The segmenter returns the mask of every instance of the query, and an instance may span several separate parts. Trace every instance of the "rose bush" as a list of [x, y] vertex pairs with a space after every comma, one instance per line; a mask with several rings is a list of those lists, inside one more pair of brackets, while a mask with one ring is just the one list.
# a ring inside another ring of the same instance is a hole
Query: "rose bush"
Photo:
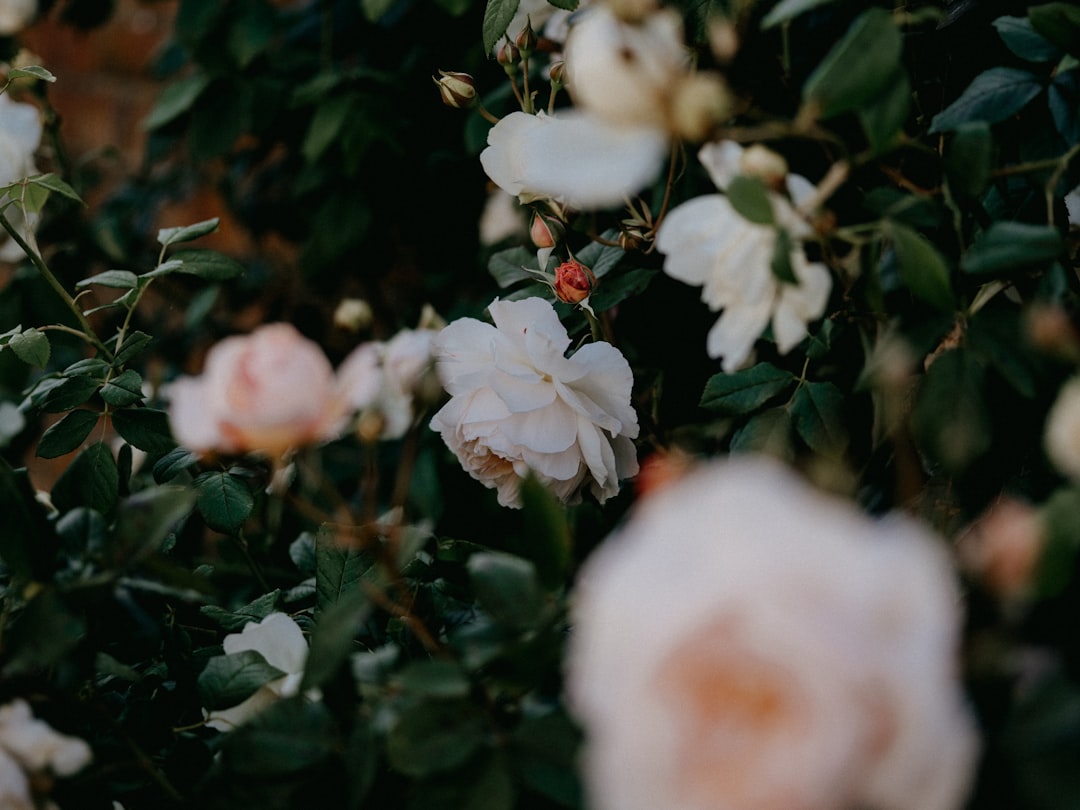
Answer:
[[955, 676], [959, 618], [948, 560], [935, 539], [911, 521], [897, 517], [876, 522], [808, 487], [773, 461], [747, 458], [712, 464], [646, 498], [630, 521], [588, 561], [579, 579], [567, 668], [567, 691], [586, 732], [585, 776], [594, 807], [626, 810], [653, 808], [754, 810], [768, 808], [913, 808], [951, 810], [961, 806], [971, 779], [977, 738]]
[[602, 342], [588, 344], [569, 357], [565, 355], [571, 340], [549, 302], [534, 298], [517, 301], [495, 301], [488, 307], [495, 326], [464, 318], [448, 325], [434, 341], [437, 372], [451, 399], [430, 421], [468, 473], [488, 487], [497, 489], [499, 504], [520, 507], [519, 484], [531, 469], [564, 503], [575, 500], [586, 485], [601, 502], [618, 493], [619, 481], [637, 473], [636, 453], [632, 440], [638, 433], [637, 417], [629, 402], [633, 379], [627, 361], [613, 346]]

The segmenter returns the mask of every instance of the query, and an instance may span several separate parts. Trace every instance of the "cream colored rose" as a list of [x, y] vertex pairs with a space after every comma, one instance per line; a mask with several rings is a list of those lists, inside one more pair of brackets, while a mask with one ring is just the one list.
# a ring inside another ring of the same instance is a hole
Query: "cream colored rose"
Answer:
[[225, 338], [208, 352], [202, 376], [178, 378], [171, 386], [169, 416], [176, 441], [192, 451], [259, 452], [275, 458], [292, 448], [333, 438], [344, 426], [348, 406], [331, 365], [318, 345], [307, 339], [289, 324], [277, 323], [260, 327], [248, 335]]
[[238, 633], [227, 635], [223, 643], [224, 652], [229, 655], [249, 650], [260, 653], [268, 663], [286, 675], [265, 684], [246, 700], [234, 707], [210, 712], [206, 725], [221, 731], [227, 731], [247, 721], [278, 699], [295, 695], [299, 691], [308, 652], [308, 647], [300, 628], [292, 618], [283, 613], [272, 613], [257, 623], [251, 621]]
[[29, 25], [37, 13], [38, 5], [37, 0], [0, 0], [0, 35], [9, 36], [17, 33]]
[[629, 402], [633, 379], [627, 360], [611, 345], [601, 342], [588, 344], [569, 357], [565, 355], [571, 341], [550, 303], [536, 297], [517, 301], [495, 301], [488, 307], [495, 326], [464, 318], [447, 326], [435, 340], [433, 348], [441, 381], [452, 398], [430, 422], [472, 477], [497, 490], [500, 505], [520, 507], [520, 481], [531, 469], [562, 501], [574, 501], [586, 485], [601, 502], [619, 492], [619, 481], [636, 474], [638, 466], [632, 440], [638, 433], [637, 417]]
[[1048, 457], [1061, 472], [1072, 478], [1080, 478], [1080, 377], [1074, 377], [1061, 388], [1047, 418], [1044, 436], [1044, 445]]
[[830, 810], [863, 807], [881, 810], [953, 810], [963, 805], [978, 744], [955, 674], [959, 618], [950, 567], [939, 543], [911, 521], [897, 517], [875, 522], [845, 504], [816, 492], [774, 462], [744, 457], [710, 465], [644, 499], [623, 529], [607, 541], [586, 565], [578, 585], [567, 665], [567, 695], [586, 732], [584, 768], [591, 806], [599, 810]]
[[0, 707], [0, 806], [6, 810], [31, 810], [38, 806], [33, 797], [31, 786], [36, 775], [70, 776], [83, 769], [93, 759], [89, 744], [79, 738], [58, 733], [43, 721], [34, 717], [29, 705], [21, 698]]
[[[34, 157], [41, 140], [43, 129], [39, 111], [34, 105], [14, 101], [5, 93], [0, 96], [0, 186], [5, 186], [37, 173]], [[30, 215], [29, 222], [17, 205], [6, 207], [4, 214], [20, 234], [33, 246], [33, 231], [37, 221], [37, 215]], [[0, 259], [11, 262], [18, 261], [25, 255], [19, 245], [4, 232], [0, 230]]]

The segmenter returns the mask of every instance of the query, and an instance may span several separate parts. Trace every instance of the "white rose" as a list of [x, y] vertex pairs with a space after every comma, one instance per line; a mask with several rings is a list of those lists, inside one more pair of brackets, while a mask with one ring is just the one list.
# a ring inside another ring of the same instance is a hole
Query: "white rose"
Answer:
[[29, 780], [21, 765], [14, 758], [0, 750], [0, 808], [7, 810], [35, 810], [35, 804], [31, 796]]
[[206, 725], [220, 731], [227, 731], [247, 721], [278, 699], [295, 695], [299, 691], [308, 652], [308, 647], [300, 628], [292, 618], [283, 613], [272, 613], [257, 623], [249, 621], [239, 633], [227, 635], [223, 642], [224, 652], [229, 655], [249, 650], [257, 652], [272, 666], [284, 673], [284, 676], [261, 686], [255, 693], [237, 706], [209, 713]]
[[602, 810], [820, 810], [861, 807], [883, 810], [954, 810], [962, 805], [971, 780], [977, 741], [955, 672], [959, 621], [956, 592], [942, 544], [906, 517], [874, 522], [849, 505], [820, 494], [774, 462], [746, 457], [712, 464], [644, 499], [623, 529], [607, 541], [584, 567], [576, 596], [566, 682], [570, 703], [586, 730], [584, 770], [592, 807]]
[[169, 388], [169, 415], [174, 436], [180, 444], [193, 451], [260, 452], [274, 458], [295, 447], [332, 438], [343, 428], [348, 408], [331, 365], [320, 348], [287, 323], [264, 325], [248, 335], [227, 337], [208, 351], [202, 376], [178, 378]]
[[17, 33], [26, 27], [33, 19], [37, 12], [37, 0], [0, 0], [0, 35], [10, 36]]
[[58, 733], [45, 722], [34, 717], [29, 705], [23, 700], [18, 699], [0, 708], [0, 748], [20, 763], [29, 772], [50, 772], [60, 777], [70, 776], [85, 767], [92, 760], [92, 753], [88, 744], [82, 739]]
[[[797, 283], [779, 281], [771, 266], [777, 243], [776, 228], [752, 223], [737, 212], [725, 196], [717, 194], [699, 196], [669, 211], [657, 233], [656, 248], [666, 255], [663, 271], [677, 280], [702, 287], [702, 299], [713, 311], [724, 310], [707, 337], [707, 354], [723, 359], [723, 370], [733, 372], [748, 358], [754, 343], [770, 323], [779, 352], [786, 353], [807, 336], [807, 323], [823, 315], [831, 289], [831, 277], [825, 265], [808, 261], [798, 240], [810, 231], [785, 198], [769, 192], [776, 223], [793, 238], [789, 262]], [[719, 187], [723, 189], [738, 171], [738, 159], [742, 151], [736, 144], [706, 144], [699, 156]], [[790, 174], [786, 180], [789, 191], [796, 200], [813, 191], [806, 179]]]
[[433, 342], [438, 374], [451, 399], [430, 422], [472, 477], [497, 490], [500, 505], [520, 507], [520, 482], [530, 469], [563, 501], [574, 501], [586, 484], [601, 502], [618, 493], [619, 480], [636, 474], [638, 466], [632, 440], [638, 433], [637, 417], [629, 402], [633, 380], [627, 360], [610, 344], [599, 342], [586, 345], [566, 358], [570, 340], [551, 304], [537, 297], [514, 302], [497, 300], [488, 307], [495, 326], [465, 318], [449, 324]]
[[[0, 96], [0, 186], [5, 186], [38, 173], [34, 160], [34, 154], [40, 144], [43, 129], [38, 109], [33, 105], [14, 101], [5, 93]], [[3, 212], [10, 222], [29, 242], [37, 219], [36, 215], [31, 215], [29, 224], [17, 206], [10, 206]], [[0, 232], [0, 259], [11, 262], [17, 261], [25, 255], [16, 242], [8, 237], [6, 232]]]

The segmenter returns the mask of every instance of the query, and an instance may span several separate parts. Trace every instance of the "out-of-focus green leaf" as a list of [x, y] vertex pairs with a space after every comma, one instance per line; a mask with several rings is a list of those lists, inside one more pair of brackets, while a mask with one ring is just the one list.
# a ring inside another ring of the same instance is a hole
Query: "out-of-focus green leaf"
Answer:
[[992, 439], [990, 419], [984, 398], [985, 367], [970, 353], [962, 348], [943, 352], [932, 363], [923, 380], [912, 416], [915, 434], [924, 452], [951, 472], [962, 472], [990, 447]]
[[118, 551], [126, 556], [147, 551], [161, 551], [168, 536], [191, 511], [196, 499], [196, 493], [187, 487], [171, 486], [162, 486], [142, 490], [126, 498], [118, 504], [115, 529], [115, 540]]
[[471, 556], [467, 564], [471, 584], [481, 605], [496, 621], [514, 630], [526, 629], [535, 625], [541, 617], [544, 603], [535, 568], [531, 562], [520, 557], [499, 552], [481, 552]]
[[5, 633], [5, 649], [7, 661], [2, 674], [7, 677], [16, 676], [51, 667], [60, 662], [76, 648], [85, 633], [85, 621], [69, 607], [54, 588], [47, 588], [30, 600], [10, 630]]
[[227, 632], [237, 632], [242, 630], [248, 623], [261, 621], [276, 610], [281, 594], [280, 588], [261, 595], [251, 602], [233, 610], [228, 610], [212, 605], [205, 605], [199, 608], [201, 613], [214, 621]]
[[792, 432], [792, 418], [787, 408], [777, 407], [755, 415], [732, 436], [730, 448], [732, 452], [759, 452], [785, 459], [793, 459], [794, 451], [791, 440]]
[[421, 778], [454, 768], [464, 763], [483, 742], [486, 729], [484, 718], [470, 702], [456, 700], [425, 700], [409, 706], [403, 711], [387, 737], [387, 755], [391, 766], [408, 777]]
[[1017, 113], [1042, 91], [1043, 85], [1037, 76], [1026, 70], [1010, 67], [999, 66], [991, 68], [978, 75], [955, 102], [934, 117], [931, 123], [930, 133], [943, 132], [956, 129], [963, 124], [975, 121], [983, 121], [990, 124], [1002, 121]]
[[211, 233], [217, 230], [220, 220], [217, 216], [216, 217], [185, 226], [181, 226], [159, 229], [157, 240], [161, 245], [166, 246], [194, 240]]
[[946, 153], [944, 164], [950, 190], [955, 196], [971, 199], [976, 198], [986, 187], [990, 178], [994, 148], [994, 143], [989, 123], [979, 121], [959, 125]]
[[1028, 18], [1038, 33], [1073, 56], [1080, 57], [1080, 8], [1071, 2], [1053, 2], [1028, 8]]
[[534, 476], [530, 475], [523, 481], [521, 490], [524, 522], [521, 544], [513, 549], [531, 561], [536, 567], [536, 573], [546, 587], [555, 588], [564, 582], [572, 557], [572, 534], [566, 509]]
[[336, 753], [340, 746], [333, 719], [323, 704], [299, 696], [274, 703], [228, 736], [222, 747], [223, 762], [230, 772], [239, 776], [276, 780], [312, 768]]
[[985, 230], [961, 259], [960, 269], [967, 273], [980, 274], [998, 274], [1019, 269], [1043, 266], [1057, 258], [1064, 248], [1060, 233], [1051, 226], [1034, 225], [1009, 221], [1001, 221], [993, 224]]
[[357, 651], [354, 640], [371, 611], [371, 604], [357, 582], [355, 587], [341, 594], [337, 600], [320, 612], [310, 642], [310, 649], [306, 663], [301, 686], [303, 690], [320, 687], [332, 678], [353, 652]]
[[132, 289], [138, 286], [138, 277], [135, 273], [125, 270], [113, 269], [102, 272], [76, 282], [76, 288], [80, 289], [95, 285], [119, 289]]
[[1025, 17], [1003, 16], [994, 20], [992, 24], [1006, 45], [1014, 54], [1027, 61], [1034, 63], [1056, 61], [1062, 57], [1062, 49], [1035, 30], [1031, 20]]
[[189, 110], [209, 84], [210, 80], [208, 75], [200, 71], [166, 85], [160, 94], [156, 103], [143, 123], [143, 128], [148, 131], [163, 126]]
[[911, 105], [912, 91], [911, 83], [906, 71], [901, 66], [893, 75], [891, 79], [886, 82], [883, 90], [874, 101], [858, 109], [858, 115], [871, 147], [876, 152], [884, 151], [895, 143], [906, 119]]
[[350, 95], [340, 95], [327, 98], [320, 102], [314, 113], [301, 149], [304, 158], [310, 163], [316, 162], [332, 143], [339, 139], [343, 126], [349, 118], [358, 108], [357, 98]]
[[735, 175], [729, 183], [725, 191], [727, 197], [732, 206], [742, 217], [755, 224], [770, 225], [774, 223], [775, 219], [771, 200], [768, 191], [760, 180], [742, 175]]
[[887, 228], [897, 259], [900, 275], [908, 289], [919, 298], [942, 310], [951, 311], [955, 304], [951, 288], [949, 266], [931, 242], [912, 229], [895, 222], [888, 222]]
[[780, 0], [763, 19], [761, 23], [762, 29], [767, 29], [794, 18], [816, 7], [835, 1], [836, 0]]
[[491, 257], [488, 266], [488, 271], [500, 288], [506, 288], [522, 280], [535, 280], [535, 275], [525, 268], [536, 269], [536, 253], [523, 247], [516, 247], [494, 253]]

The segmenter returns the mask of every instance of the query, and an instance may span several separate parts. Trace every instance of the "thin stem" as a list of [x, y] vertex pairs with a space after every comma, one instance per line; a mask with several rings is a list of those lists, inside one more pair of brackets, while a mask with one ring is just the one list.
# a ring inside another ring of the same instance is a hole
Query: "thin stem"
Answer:
[[1057, 186], [1062, 176], [1067, 169], [1069, 164], [1076, 155], [1080, 153], [1080, 144], [1073, 147], [1060, 158], [1054, 171], [1047, 182], [1045, 189], [1048, 219], [1050, 226], [1055, 224], [1054, 208], [1055, 192]]
[[0, 224], [9, 235], [24, 251], [49, 285], [58, 295], [73, 314], [84, 332], [86, 340], [111, 361], [113, 356], [106, 346], [100, 341], [88, 320], [74, 300], [38, 254], [15, 229], [4, 214], [0, 211]]
[[524, 112], [531, 114], [535, 112], [532, 96], [529, 85], [529, 58], [524, 54], [522, 54], [522, 60], [521, 64], [522, 68], [523, 98], [523, 108]]
[[247, 541], [241, 534], [235, 536], [231, 536], [237, 546], [264, 593], [269, 593], [271, 589], [260, 567], [257, 562], [251, 554]]
[[478, 101], [475, 106], [476, 111], [486, 120], [490, 123], [497, 124], [500, 119], [489, 111], [481, 104]]
[[662, 200], [660, 210], [654, 221], [652, 233], [655, 234], [663, 220], [666, 214], [670, 200], [675, 178], [677, 159], [679, 152], [679, 147], [677, 143], [673, 143], [670, 154], [669, 161], [669, 168], [665, 188], [664, 196]]

